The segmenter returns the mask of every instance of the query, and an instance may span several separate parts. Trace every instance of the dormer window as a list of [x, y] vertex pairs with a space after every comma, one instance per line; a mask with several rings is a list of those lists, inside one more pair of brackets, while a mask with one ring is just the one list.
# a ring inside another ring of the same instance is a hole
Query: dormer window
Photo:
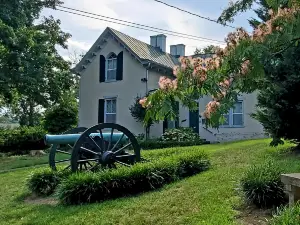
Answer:
[[117, 68], [117, 57], [115, 53], [111, 53], [108, 57], [106, 61], [107, 63], [106, 69], [107, 68], [105, 80], [107, 81], [111, 81], [116, 80]]

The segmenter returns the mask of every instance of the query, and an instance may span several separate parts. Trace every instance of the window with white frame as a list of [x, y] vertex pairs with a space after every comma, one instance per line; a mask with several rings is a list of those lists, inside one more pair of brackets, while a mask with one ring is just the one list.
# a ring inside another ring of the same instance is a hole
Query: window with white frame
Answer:
[[116, 98], [111, 98], [109, 99], [105, 99], [105, 107], [104, 114], [105, 112], [104, 118], [106, 123], [116, 123]]
[[221, 127], [240, 127], [244, 125], [243, 116], [243, 101], [237, 101], [234, 106], [235, 107], [231, 108], [227, 114], [224, 114], [225, 120]]
[[107, 67], [106, 74], [106, 81], [116, 80], [117, 64], [117, 58], [116, 54], [112, 53], [111, 53], [107, 59], [106, 62], [107, 62], [106, 69]]

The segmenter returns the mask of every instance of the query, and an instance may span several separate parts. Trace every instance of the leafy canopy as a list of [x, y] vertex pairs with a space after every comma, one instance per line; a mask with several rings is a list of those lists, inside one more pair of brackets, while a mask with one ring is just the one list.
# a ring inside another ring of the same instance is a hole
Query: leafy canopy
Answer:
[[[212, 96], [212, 100], [208, 104], [202, 115], [206, 120], [206, 125], [217, 128], [224, 119], [222, 114], [228, 111], [233, 105], [239, 95], [245, 93], [251, 93], [256, 90], [262, 90], [265, 86], [265, 64], [266, 59], [272, 64], [276, 63], [277, 55], [285, 51], [290, 47], [296, 44], [300, 38], [300, 25], [299, 0], [279, 1], [275, 1], [267, 0], [270, 19], [257, 26], [250, 35], [243, 28], [239, 28], [234, 32], [229, 33], [225, 40], [227, 44], [224, 49], [220, 49], [208, 58], [180, 57], [180, 65], [174, 68], [174, 77], [161, 77], [159, 84], [159, 89], [143, 101], [143, 106], [147, 108], [146, 120], [150, 119], [161, 120], [167, 115], [173, 116], [174, 114], [171, 106], [174, 101], [179, 100], [183, 105], [193, 110], [196, 106], [195, 100], [206, 95]], [[220, 20], [224, 22], [229, 21], [239, 12], [250, 8], [254, 1], [244, 0], [235, 2], [237, 4], [231, 4], [228, 10], [221, 15]]]

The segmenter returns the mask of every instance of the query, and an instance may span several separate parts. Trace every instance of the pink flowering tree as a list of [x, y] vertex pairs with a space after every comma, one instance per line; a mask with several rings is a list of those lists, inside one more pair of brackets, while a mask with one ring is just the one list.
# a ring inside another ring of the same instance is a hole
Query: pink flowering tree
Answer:
[[[206, 125], [217, 128], [224, 120], [223, 114], [227, 112], [234, 104], [239, 94], [248, 93], [265, 88], [264, 67], [264, 60], [267, 59], [276, 62], [274, 55], [286, 50], [289, 46], [297, 44], [300, 39], [300, 25], [299, 0], [291, 0], [284, 6], [279, 6], [277, 2], [270, 0], [269, 20], [261, 24], [250, 34], [246, 32], [243, 28], [239, 28], [234, 32], [229, 33], [225, 39], [227, 47], [218, 49], [216, 53], [208, 58], [203, 58], [181, 57], [179, 66], [174, 67], [173, 77], [161, 77], [159, 81], [159, 89], [146, 98], [141, 100], [141, 103], [147, 110], [145, 121], [149, 119], [161, 120], [168, 114], [171, 120], [175, 118], [175, 114], [172, 108], [173, 101], [180, 101], [183, 106], [193, 109], [197, 107], [195, 100], [207, 95], [213, 98], [202, 111], [201, 114], [206, 120]], [[243, 0], [249, 2], [251, 0]]]

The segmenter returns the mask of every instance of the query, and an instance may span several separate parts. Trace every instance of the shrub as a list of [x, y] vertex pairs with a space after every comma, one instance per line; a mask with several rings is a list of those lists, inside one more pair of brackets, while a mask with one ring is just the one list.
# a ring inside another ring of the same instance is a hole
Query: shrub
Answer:
[[175, 147], [193, 146], [205, 144], [208, 143], [201, 140], [195, 141], [180, 141], [182, 142], [176, 141], [167, 141], [151, 140], [148, 140], [144, 141], [139, 141], [139, 143], [140, 145], [143, 150], [156, 149], [168, 148]]
[[167, 129], [161, 137], [161, 140], [164, 141], [170, 141], [175, 142], [173, 141], [182, 142], [194, 142], [200, 141], [200, 138], [198, 134], [194, 132], [192, 128], [188, 127], [180, 127], [182, 128], [177, 128]]
[[281, 171], [279, 167], [269, 160], [267, 163], [257, 166], [252, 166], [245, 174], [241, 181], [242, 185], [242, 189], [247, 199], [258, 207], [269, 207], [278, 206], [284, 203], [285, 199], [284, 186], [280, 179]]
[[18, 128], [8, 129], [0, 129], [0, 152], [4, 153], [8, 153], [19, 154], [27, 153], [31, 150], [42, 150], [47, 148], [47, 147], [44, 143], [44, 137], [46, 133], [41, 127], [16, 127]]
[[76, 104], [68, 103], [62, 103], [52, 107], [45, 112], [45, 117], [43, 123], [44, 129], [53, 134], [59, 134], [64, 132], [76, 126], [77, 126], [78, 120], [78, 108]]
[[78, 173], [70, 175], [67, 179], [63, 180], [58, 189], [58, 195], [61, 202], [65, 204], [77, 204], [97, 202], [109, 199], [131, 195], [159, 188], [166, 184], [179, 179], [207, 170], [210, 164], [205, 154], [201, 152], [190, 154], [186, 153], [146, 163], [139, 163], [129, 168], [125, 167], [113, 170], [109, 170], [97, 173]]
[[47, 196], [53, 194], [56, 188], [63, 178], [64, 178], [70, 174], [70, 171], [66, 170], [62, 170], [54, 171], [49, 168], [45, 169], [41, 169], [35, 172], [30, 175], [27, 181], [27, 185], [30, 191], [35, 194], [43, 196]]
[[290, 207], [285, 207], [280, 209], [276, 215], [275, 214], [272, 220], [271, 220], [269, 224], [272, 225], [299, 225], [300, 206], [300, 204], [298, 201], [294, 206]]

